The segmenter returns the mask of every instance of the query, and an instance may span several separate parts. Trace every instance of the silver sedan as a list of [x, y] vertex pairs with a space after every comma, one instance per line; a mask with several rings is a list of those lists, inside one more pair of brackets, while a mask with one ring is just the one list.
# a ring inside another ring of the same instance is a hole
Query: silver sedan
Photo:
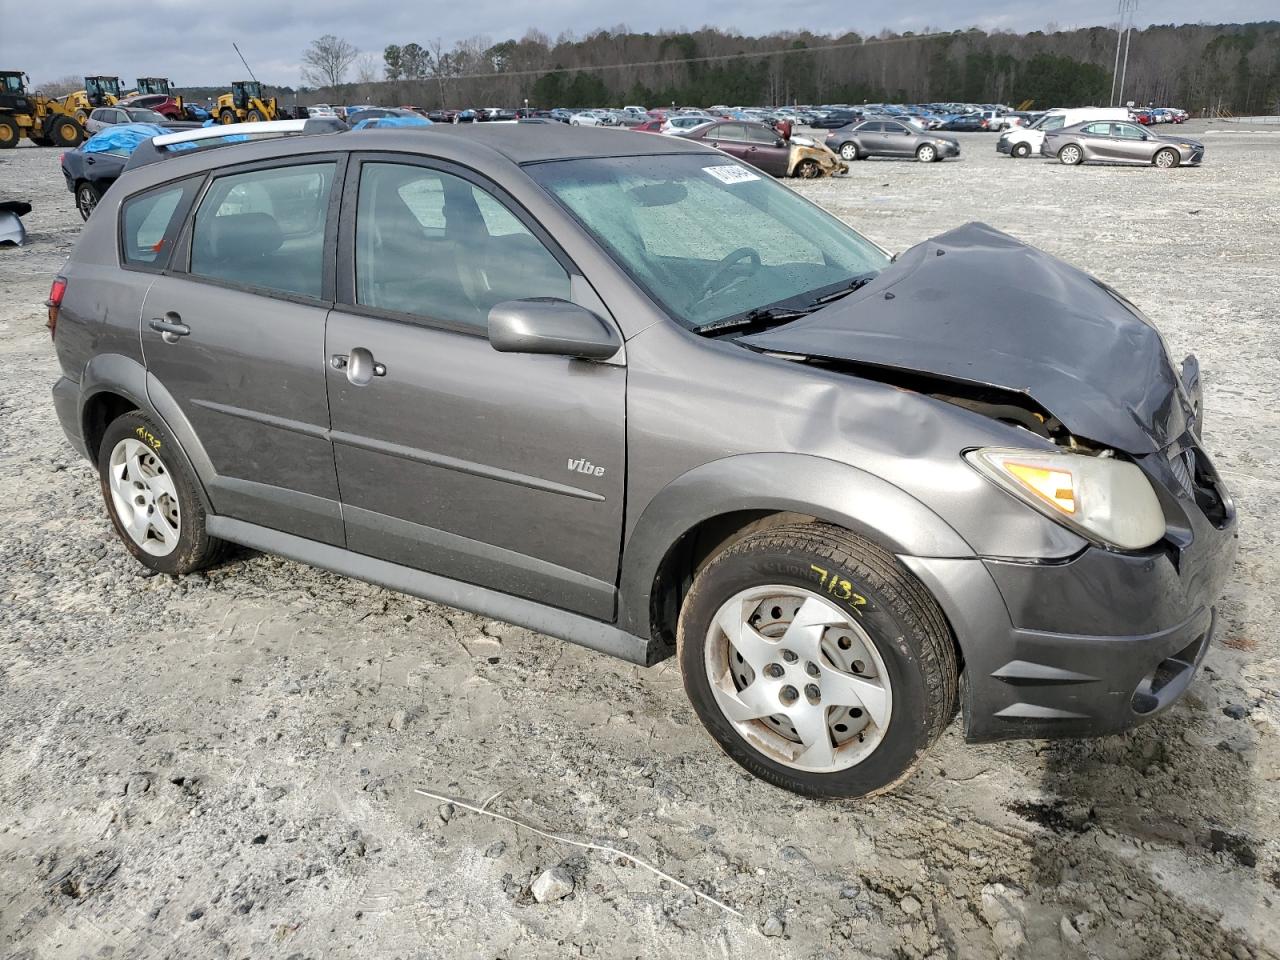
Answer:
[[1150, 165], [1164, 169], [1201, 163], [1204, 153], [1204, 144], [1184, 137], [1157, 135], [1132, 122], [1092, 121], [1061, 128], [1046, 134], [1042, 148], [1043, 155], [1054, 158], [1067, 165], [1076, 165], [1087, 161]]

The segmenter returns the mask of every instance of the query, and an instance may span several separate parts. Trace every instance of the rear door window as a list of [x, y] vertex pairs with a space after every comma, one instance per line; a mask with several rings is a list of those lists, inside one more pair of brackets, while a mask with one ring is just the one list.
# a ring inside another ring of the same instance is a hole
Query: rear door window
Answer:
[[168, 265], [170, 254], [187, 212], [201, 182], [201, 176], [174, 184], [167, 185], [132, 196], [123, 203], [120, 222], [120, 244], [123, 263], [130, 268], [152, 271], [162, 270]]
[[190, 274], [195, 276], [319, 299], [323, 289], [326, 231], [335, 164], [327, 162], [257, 170], [220, 177], [212, 183], [197, 211], [192, 232]]

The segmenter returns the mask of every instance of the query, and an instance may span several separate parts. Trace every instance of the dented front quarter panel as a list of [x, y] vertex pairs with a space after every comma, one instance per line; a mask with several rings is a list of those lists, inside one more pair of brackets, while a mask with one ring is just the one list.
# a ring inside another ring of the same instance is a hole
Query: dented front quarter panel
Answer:
[[790, 144], [790, 154], [788, 166], [788, 176], [795, 176], [800, 163], [807, 159], [812, 159], [817, 162], [823, 176], [832, 176], [848, 172], [848, 165], [837, 156], [833, 151], [821, 144], [811, 146], [793, 141]]

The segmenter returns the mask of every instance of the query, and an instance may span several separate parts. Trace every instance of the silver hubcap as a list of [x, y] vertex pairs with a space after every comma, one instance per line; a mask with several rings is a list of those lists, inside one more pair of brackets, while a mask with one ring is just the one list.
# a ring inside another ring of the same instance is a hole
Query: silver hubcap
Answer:
[[844, 160], [854, 160], [857, 156], [857, 149], [851, 144], [846, 144], [841, 147], [841, 155]]
[[1069, 164], [1073, 164], [1077, 162], [1079, 158], [1079, 152], [1077, 148], [1073, 147], [1068, 147], [1063, 150], [1062, 159]]
[[1168, 168], [1173, 165], [1172, 156], [1167, 152], [1161, 152], [1156, 159], [1157, 166], [1164, 168]]
[[927, 146], [920, 149], [919, 154], [919, 159], [925, 162], [931, 162], [934, 158], [935, 153], [933, 148]]
[[738, 593], [719, 608], [704, 645], [706, 674], [719, 709], [745, 741], [765, 756], [787, 766], [812, 773], [831, 773], [855, 766], [871, 754], [884, 738], [892, 711], [892, 691], [884, 663], [869, 635], [854, 619], [816, 593], [794, 586], [767, 585]]
[[177, 545], [181, 522], [178, 496], [171, 475], [164, 464], [151, 449], [138, 440], [126, 437], [114, 446], [109, 463], [109, 489], [116, 516], [132, 541], [149, 554], [159, 557], [169, 555]]

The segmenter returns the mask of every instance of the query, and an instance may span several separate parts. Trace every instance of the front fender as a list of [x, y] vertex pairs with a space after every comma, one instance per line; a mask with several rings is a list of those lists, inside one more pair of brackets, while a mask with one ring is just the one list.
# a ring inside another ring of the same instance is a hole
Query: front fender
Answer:
[[658, 571], [669, 550], [688, 532], [708, 519], [739, 511], [758, 510], [807, 514], [848, 529], [880, 544], [892, 553], [929, 557], [974, 557], [974, 551], [954, 529], [920, 501], [881, 478], [847, 464], [806, 454], [754, 453], [733, 456], [703, 464], [674, 479], [648, 503], [630, 531], [624, 549], [620, 583], [619, 627], [640, 636], [650, 636], [651, 594]]

